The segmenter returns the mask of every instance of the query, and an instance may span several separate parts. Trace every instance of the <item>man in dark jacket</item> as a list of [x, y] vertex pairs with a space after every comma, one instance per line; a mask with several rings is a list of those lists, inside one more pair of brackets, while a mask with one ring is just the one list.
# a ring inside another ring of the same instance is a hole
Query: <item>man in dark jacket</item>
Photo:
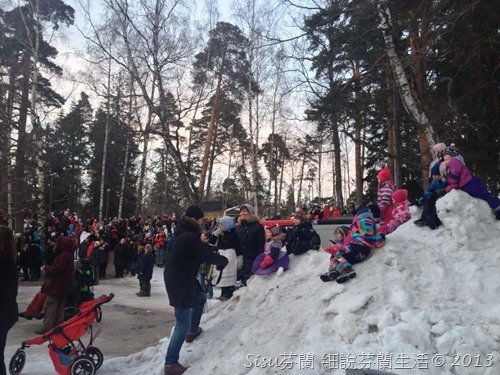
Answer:
[[68, 237], [59, 237], [56, 242], [56, 256], [52, 265], [45, 266], [46, 280], [42, 287], [42, 291], [47, 295], [44, 305], [44, 316], [42, 328], [36, 331], [37, 334], [42, 334], [53, 328], [64, 320], [64, 312], [66, 299], [71, 292], [72, 281], [74, 274], [74, 264], [73, 257], [74, 243], [72, 239]]
[[199, 325], [206, 300], [206, 296], [196, 278], [200, 264], [204, 262], [214, 264], [221, 269], [225, 267], [228, 262], [227, 258], [219, 255], [210, 250], [207, 244], [203, 243], [200, 238], [204, 214], [197, 206], [190, 206], [176, 226], [175, 233], [170, 249], [167, 253], [165, 258], [164, 279], [170, 305], [174, 307], [176, 320], [175, 328], [170, 340], [165, 360], [165, 375], [176, 375], [184, 373], [188, 369], [178, 363], [179, 354], [184, 341], [191, 342], [203, 331]]
[[249, 204], [243, 204], [240, 208], [240, 215], [238, 221], [238, 225], [236, 229], [243, 258], [243, 264], [241, 281], [243, 285], [246, 285], [247, 280], [252, 276], [252, 266], [257, 256], [263, 253], [265, 245], [265, 232], [264, 227], [260, 224], [259, 219], [255, 214], [255, 210], [253, 206]]

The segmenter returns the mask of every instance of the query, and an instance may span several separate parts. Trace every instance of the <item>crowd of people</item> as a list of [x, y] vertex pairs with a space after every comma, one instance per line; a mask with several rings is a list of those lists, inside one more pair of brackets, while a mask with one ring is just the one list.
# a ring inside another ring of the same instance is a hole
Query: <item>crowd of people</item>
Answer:
[[[187, 369], [179, 363], [179, 354], [184, 342], [193, 342], [202, 332], [200, 322], [207, 297], [213, 297], [213, 286], [220, 287], [220, 301], [231, 300], [236, 287], [245, 287], [252, 275], [262, 275], [288, 268], [291, 254], [298, 256], [310, 250], [320, 250], [321, 241], [312, 224], [313, 220], [342, 216], [340, 208], [327, 206], [322, 210], [316, 207], [309, 211], [299, 206], [293, 216], [294, 225], [283, 229], [276, 222], [264, 227], [251, 204], [245, 203], [240, 206], [238, 219], [226, 215], [216, 220], [205, 221], [203, 211], [198, 206], [190, 206], [179, 220], [175, 214], [156, 217], [119, 219], [103, 222], [93, 219], [85, 222], [69, 211], [50, 214], [44, 227], [45, 246], [41, 246], [40, 228], [35, 216], [25, 219], [23, 234], [14, 235], [6, 225], [0, 226], [0, 274], [2, 285], [9, 286], [3, 289], [0, 306], [0, 348], [3, 354], [6, 334], [18, 317], [16, 299], [18, 275], [17, 263], [24, 280], [36, 281], [41, 278], [40, 267], [44, 264], [45, 280], [41, 289], [46, 295], [43, 311], [43, 324], [38, 333], [45, 332], [64, 320], [64, 307], [71, 293], [71, 280], [77, 268], [86, 268], [94, 284], [110, 276], [120, 278], [128, 275], [137, 276], [139, 283], [138, 297], [151, 297], [151, 280], [155, 266], [163, 268], [164, 280], [170, 304], [174, 307], [176, 323], [165, 358], [165, 374], [181, 374]], [[354, 265], [368, 258], [372, 250], [383, 246], [385, 238], [410, 219], [408, 192], [395, 186], [389, 168], [384, 168], [377, 174], [378, 184], [377, 202], [358, 208], [355, 212], [351, 225], [338, 227], [325, 250], [330, 256], [327, 272], [320, 276], [322, 281], [343, 283], [355, 277]], [[423, 206], [422, 216], [414, 224], [435, 229], [441, 224], [436, 211], [436, 200], [453, 189], [460, 189], [487, 202], [494, 211], [496, 218], [500, 220], [500, 199], [489, 192], [484, 184], [470, 173], [456, 146], [439, 144], [433, 148], [434, 160], [429, 168], [429, 188], [416, 202]], [[111, 257], [114, 265], [114, 275], [106, 274]]]

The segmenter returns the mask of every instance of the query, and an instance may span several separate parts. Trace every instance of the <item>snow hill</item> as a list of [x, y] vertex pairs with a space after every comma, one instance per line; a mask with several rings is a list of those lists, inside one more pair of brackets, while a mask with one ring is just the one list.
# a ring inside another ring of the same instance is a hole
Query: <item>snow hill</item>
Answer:
[[[500, 221], [496, 221], [486, 203], [455, 189], [437, 202], [438, 213], [444, 225], [435, 231], [412, 224], [421, 212], [412, 211], [413, 219], [388, 236], [385, 247], [375, 250], [369, 259], [355, 267], [358, 276], [344, 284], [324, 283], [318, 277], [327, 270], [329, 255], [322, 251], [313, 251], [297, 257], [291, 256], [290, 270], [267, 277], [252, 277], [247, 288], [241, 288], [229, 302], [210, 300], [202, 321], [203, 333], [197, 340], [182, 347], [180, 362], [191, 367], [185, 374], [344, 374], [347, 367], [381, 370], [396, 374], [500, 374]], [[167, 337], [155, 347], [151, 347], [128, 357], [106, 359], [98, 374], [162, 374], [164, 357], [169, 342]]]

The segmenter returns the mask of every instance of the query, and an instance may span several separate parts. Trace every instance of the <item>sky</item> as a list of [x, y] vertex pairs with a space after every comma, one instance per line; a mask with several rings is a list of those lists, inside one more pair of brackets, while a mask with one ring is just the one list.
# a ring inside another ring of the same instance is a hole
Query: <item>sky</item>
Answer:
[[[255, 276], [228, 301], [209, 300], [201, 324], [204, 332], [192, 343], [183, 345], [179, 363], [191, 367], [185, 375], [206, 374], [222, 375], [299, 374], [345, 374], [345, 368], [368, 368], [404, 375], [492, 375], [500, 373], [500, 285], [498, 239], [500, 235], [500, 221], [496, 220], [487, 204], [459, 190], [453, 190], [437, 202], [437, 212], [444, 225], [436, 230], [416, 226], [412, 222], [420, 217], [420, 211], [412, 205], [412, 219], [388, 236], [384, 247], [374, 250], [369, 258], [362, 263], [355, 265], [356, 277], [344, 284], [324, 283], [318, 277], [328, 269], [329, 255], [322, 250], [290, 257], [290, 268], [265, 277]], [[106, 356], [100, 375], [121, 374], [134, 375], [161, 374], [170, 333], [157, 344], [129, 356], [110, 358]], [[118, 296], [103, 308], [102, 337], [113, 328], [113, 321], [106, 318], [107, 311], [120, 306], [137, 306], [137, 299], [126, 297], [127, 292], [121, 279], [106, 285], [106, 292], [112, 291]], [[54, 373], [44, 345], [29, 348], [24, 375], [48, 375]], [[151, 298], [143, 308], [168, 308], [161, 273], [154, 272], [152, 293], [162, 298]], [[10, 357], [17, 347], [11, 344], [6, 348], [6, 359]], [[33, 293], [33, 289], [19, 291], [24, 296]], [[322, 247], [328, 242], [322, 236]]]

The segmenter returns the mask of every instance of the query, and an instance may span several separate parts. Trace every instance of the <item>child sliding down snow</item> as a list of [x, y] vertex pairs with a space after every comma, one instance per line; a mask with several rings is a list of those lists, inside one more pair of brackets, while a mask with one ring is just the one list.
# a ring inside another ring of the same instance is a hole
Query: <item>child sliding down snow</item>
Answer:
[[372, 248], [377, 248], [383, 246], [383, 239], [377, 232], [376, 225], [371, 212], [368, 208], [364, 207], [358, 210], [356, 221], [352, 224], [350, 229], [351, 233], [351, 240], [346, 246], [338, 246], [338, 250], [335, 255], [335, 258], [330, 260], [330, 270], [328, 279], [322, 276], [322, 281], [331, 281], [335, 280], [339, 283], [343, 283], [357, 275], [351, 265], [359, 263], [366, 259], [370, 254]]

